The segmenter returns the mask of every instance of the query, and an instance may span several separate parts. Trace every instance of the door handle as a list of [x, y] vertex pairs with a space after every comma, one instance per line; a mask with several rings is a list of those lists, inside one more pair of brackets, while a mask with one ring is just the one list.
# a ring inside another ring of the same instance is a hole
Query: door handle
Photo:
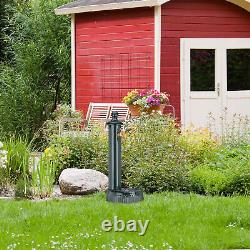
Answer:
[[217, 83], [217, 87], [216, 88], [218, 96], [220, 96], [220, 85], [221, 84]]

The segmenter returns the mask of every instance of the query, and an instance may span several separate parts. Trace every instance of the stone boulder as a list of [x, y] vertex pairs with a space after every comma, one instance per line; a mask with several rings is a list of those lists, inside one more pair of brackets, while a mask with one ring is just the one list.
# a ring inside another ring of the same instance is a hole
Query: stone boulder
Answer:
[[59, 183], [60, 189], [62, 194], [73, 195], [91, 194], [100, 191], [104, 191], [107, 189], [108, 185], [108, 177], [104, 174], [98, 171], [90, 169], [85, 169], [69, 168], [64, 170], [63, 170], [59, 178]]

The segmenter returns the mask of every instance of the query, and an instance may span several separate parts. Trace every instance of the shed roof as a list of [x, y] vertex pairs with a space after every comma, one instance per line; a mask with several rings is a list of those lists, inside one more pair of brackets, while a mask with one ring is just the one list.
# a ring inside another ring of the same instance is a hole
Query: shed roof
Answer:
[[115, 3], [129, 2], [138, 1], [143, 1], [141, 0], [79, 0], [67, 4], [60, 7], [57, 9], [73, 8], [77, 8], [85, 6], [96, 5], [106, 4]]
[[[78, 0], [64, 5], [55, 9], [55, 13], [58, 15], [74, 14], [79, 13], [97, 11], [107, 10], [120, 9], [133, 8], [142, 7], [146, 7], [159, 6], [171, 0]], [[250, 0], [225, 0], [227, 1], [237, 5], [245, 9], [250, 12]]]
[[[86, 12], [99, 11], [105, 10], [124, 9], [128, 8], [145, 7], [150, 7], [154, 6], [161, 5], [160, 1], [162, 2], [162, 0], [78, 0], [78, 1], [73, 2], [62, 6], [55, 9], [55, 13], [58, 15], [73, 14]], [[170, 0], [166, 0], [164, 1], [168, 1]]]

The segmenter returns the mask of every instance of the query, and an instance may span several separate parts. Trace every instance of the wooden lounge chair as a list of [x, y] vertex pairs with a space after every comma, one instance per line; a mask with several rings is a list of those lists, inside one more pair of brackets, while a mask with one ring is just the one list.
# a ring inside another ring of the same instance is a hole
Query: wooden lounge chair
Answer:
[[[59, 135], [63, 136], [72, 135], [76, 135], [84, 131], [90, 130], [91, 126], [92, 126], [96, 123], [101, 123], [105, 124], [111, 117], [112, 111], [116, 111], [120, 114], [118, 118], [123, 121], [125, 121], [130, 118], [129, 117], [129, 110], [125, 103], [95, 103], [91, 102], [89, 105], [86, 117], [86, 119], [84, 120], [77, 118], [65, 118], [61, 119], [59, 126]], [[73, 126], [67, 124], [71, 124], [70, 123], [74, 124], [74, 127], [77, 128], [77, 123], [79, 129], [78, 129], [74, 131], [68, 131], [64, 129], [68, 127], [69, 129]]]
[[86, 117], [86, 125], [90, 128], [92, 124], [96, 122], [104, 122], [104, 123], [109, 119], [111, 118], [111, 115], [113, 111], [118, 111], [119, 113], [119, 119], [124, 121], [128, 119], [129, 117], [129, 110], [125, 103], [90, 103]]

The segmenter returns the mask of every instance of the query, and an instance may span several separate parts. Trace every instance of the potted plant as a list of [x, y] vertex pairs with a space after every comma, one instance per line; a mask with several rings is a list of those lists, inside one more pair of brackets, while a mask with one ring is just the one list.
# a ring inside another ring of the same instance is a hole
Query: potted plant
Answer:
[[142, 112], [151, 113], [154, 111], [157, 111], [163, 113], [163, 111], [165, 107], [169, 102], [169, 98], [168, 97], [169, 95], [163, 92], [159, 92], [158, 90], [150, 89], [148, 90], [133, 90], [127, 93], [127, 95], [123, 98], [123, 102], [129, 107], [130, 112], [132, 116], [139, 116]]

